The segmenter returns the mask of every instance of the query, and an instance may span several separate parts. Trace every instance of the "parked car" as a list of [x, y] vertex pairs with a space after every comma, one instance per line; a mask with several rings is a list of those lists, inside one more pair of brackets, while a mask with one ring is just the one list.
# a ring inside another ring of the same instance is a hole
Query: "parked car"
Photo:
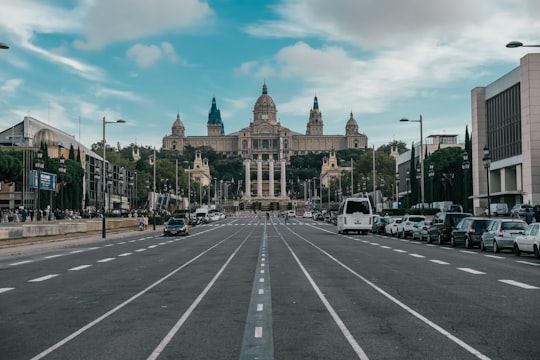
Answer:
[[374, 216], [374, 221], [372, 227], [372, 233], [377, 234], [384, 234], [386, 229], [386, 225], [390, 222], [390, 218], [388, 217], [379, 217], [375, 218]]
[[493, 252], [497, 253], [504, 249], [513, 249], [515, 237], [523, 234], [527, 226], [526, 222], [518, 219], [496, 219], [492, 220], [486, 231], [482, 234], [480, 247], [482, 251], [489, 249], [493, 249]]
[[164, 225], [163, 230], [164, 236], [177, 235], [179, 234], [184, 235], [189, 235], [189, 226], [185, 220], [184, 218], [170, 218]]
[[421, 221], [413, 225], [412, 235], [412, 239], [414, 240], [418, 238], [421, 242], [425, 238], [427, 241], [428, 237], [428, 230], [430, 222], [428, 221]]
[[389, 223], [386, 225], [385, 230], [386, 235], [395, 236], [397, 236], [398, 231], [398, 227], [402, 220], [402, 218], [401, 217], [397, 218], [393, 217], [394, 218], [390, 218]]
[[398, 226], [398, 237], [406, 238], [407, 236], [412, 235], [413, 225], [421, 221], [425, 221], [426, 220], [425, 216], [421, 215], [405, 215], [402, 219], [401, 223]]
[[311, 211], [305, 211], [303, 215], [301, 216], [304, 218], [313, 218], [313, 215]]
[[[510, 211], [507, 203], [492, 203], [490, 206], [491, 212], [490, 210], [491, 216], [508, 216], [510, 215]], [[488, 209], [485, 209], [484, 213], [486, 216], [489, 215]]]
[[474, 246], [480, 246], [481, 242], [481, 237], [484, 232], [488, 227], [491, 221], [491, 219], [483, 217], [466, 217], [461, 219], [452, 232], [450, 242], [451, 246], [454, 247], [458, 244], [463, 243], [468, 250]]
[[535, 258], [540, 259], [540, 223], [535, 223], [528, 225], [524, 232], [524, 234], [516, 236], [513, 247], [513, 251], [515, 256], [520, 256], [522, 252], [526, 253], [530, 253], [534, 254]]
[[533, 213], [534, 209], [533, 206], [529, 204], [516, 204], [512, 207], [511, 212], [511, 216], [514, 217], [522, 217], [526, 211], [527, 207], [531, 213], [532, 211]]
[[293, 210], [289, 210], [285, 213], [287, 214], [289, 218], [294, 217], [296, 217], [296, 212]]
[[439, 244], [443, 244], [450, 241], [452, 231], [460, 220], [466, 217], [474, 216], [470, 213], [456, 212], [437, 212], [433, 217], [428, 229], [428, 233], [427, 242], [429, 243], [435, 240], [437, 240]]

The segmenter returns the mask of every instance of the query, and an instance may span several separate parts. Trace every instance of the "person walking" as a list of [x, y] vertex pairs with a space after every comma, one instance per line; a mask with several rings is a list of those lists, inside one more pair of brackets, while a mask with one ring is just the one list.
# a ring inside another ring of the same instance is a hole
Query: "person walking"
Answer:
[[533, 214], [530, 210], [530, 208], [526, 208], [523, 216], [525, 221], [527, 224], [531, 224], [533, 220]]

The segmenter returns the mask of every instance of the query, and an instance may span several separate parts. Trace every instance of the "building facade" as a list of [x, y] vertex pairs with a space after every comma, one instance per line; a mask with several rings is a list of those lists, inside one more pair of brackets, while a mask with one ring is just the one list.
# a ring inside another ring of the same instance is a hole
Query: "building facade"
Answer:
[[[472, 141], [473, 203], [477, 212], [482, 211], [488, 206], [488, 198], [492, 203], [505, 202], [510, 206], [519, 203], [540, 204], [540, 54], [528, 54], [520, 59], [520, 66], [504, 75], [487, 86], [474, 88], [471, 92], [472, 134]], [[485, 148], [489, 151], [490, 162], [484, 165]]]
[[323, 131], [324, 125], [317, 97], [314, 98], [314, 102], [309, 114], [305, 134], [295, 132], [283, 126], [277, 116], [278, 111], [275, 102], [268, 93], [267, 85], [263, 84], [262, 93], [255, 102], [252, 120], [248, 126], [230, 134], [225, 134], [224, 127], [220, 111], [217, 107], [215, 97], [212, 101], [207, 124], [207, 136], [186, 136], [185, 128], [178, 114], [172, 126], [172, 133], [162, 139], [163, 148], [183, 152], [184, 147], [210, 147], [217, 152], [229, 156], [241, 156], [244, 162], [245, 176], [243, 198], [249, 201], [280, 202], [288, 198], [286, 190], [286, 166], [291, 156], [313, 153], [327, 153], [347, 149], [366, 149], [368, 140], [366, 135], [359, 132], [358, 124], [351, 113], [345, 128], [345, 135], [324, 135]]

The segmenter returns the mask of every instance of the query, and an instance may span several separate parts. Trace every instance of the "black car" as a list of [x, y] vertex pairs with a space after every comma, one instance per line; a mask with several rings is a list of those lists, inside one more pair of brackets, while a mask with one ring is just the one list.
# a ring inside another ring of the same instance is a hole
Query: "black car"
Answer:
[[189, 235], [189, 226], [185, 220], [186, 219], [180, 218], [171, 218], [164, 224], [163, 233], [164, 231], [164, 236], [177, 235], [181, 234], [182, 235]]
[[493, 219], [482, 217], [466, 217], [461, 219], [452, 232], [450, 242], [452, 247], [456, 246], [457, 244], [461, 243], [465, 244], [465, 248], [471, 248], [474, 246], [480, 247], [482, 239], [481, 238], [482, 234], [486, 231], [492, 220]]
[[460, 220], [464, 218], [474, 216], [470, 213], [456, 212], [437, 212], [434, 216], [432, 220], [428, 229], [428, 233], [427, 242], [429, 243], [435, 240], [437, 240], [439, 244], [443, 244], [450, 241], [452, 231]]
[[386, 225], [390, 222], [390, 218], [386, 217], [377, 217], [374, 221], [372, 227], [372, 233], [377, 234], [384, 234]]

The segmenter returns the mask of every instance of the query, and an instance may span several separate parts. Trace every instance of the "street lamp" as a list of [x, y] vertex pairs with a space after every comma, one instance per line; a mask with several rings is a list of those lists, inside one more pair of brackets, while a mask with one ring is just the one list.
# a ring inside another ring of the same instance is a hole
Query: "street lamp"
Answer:
[[35, 200], [36, 204], [34, 206], [35, 210], [37, 211], [36, 218], [42, 219], [39, 215], [40, 207], [39, 198], [41, 183], [41, 172], [44, 167], [43, 154], [43, 153], [40, 148], [37, 153], [37, 157], [35, 160], [35, 167], [37, 170], [37, 195]]
[[61, 180], [61, 209], [62, 219], [64, 216], [64, 211], [63, 192], [64, 184], [63, 180], [66, 173], [65, 160], [64, 155], [62, 154], [59, 159], [60, 165], [58, 170]]
[[507, 42], [506, 47], [509, 48], [527, 47], [540, 47], [540, 45], [526, 45], [521, 42], [517, 41], [512, 41], [508, 43]]
[[190, 201], [190, 184], [191, 174], [190, 169], [190, 162], [186, 160], [185, 162], [184, 160], [184, 164], [187, 164], [188, 168], [188, 187], [187, 191], [188, 195], [188, 217], [189, 219], [191, 214]]
[[468, 157], [468, 153], [466, 150], [463, 154], [463, 157], [462, 168], [464, 172], [464, 202], [463, 207], [464, 205], [464, 211], [466, 212], [468, 208], [467, 203], [468, 195], [467, 197], [468, 191], [467, 193], [468, 181], [468, 171], [470, 168], [470, 162]]
[[432, 205], [434, 201], [433, 196], [433, 182], [435, 174], [434, 168], [434, 164], [430, 164], [429, 167], [428, 175], [430, 179], [431, 189], [430, 187], [431, 194], [430, 198], [431, 200]]
[[491, 163], [491, 159], [490, 152], [488, 145], [486, 144], [483, 149], [484, 153], [483, 159], [482, 157], [484, 167], [486, 170], [487, 187], [488, 213], [488, 217], [491, 217], [491, 207], [490, 190], [489, 171]]
[[103, 123], [103, 140], [102, 144], [103, 148], [103, 159], [102, 180], [103, 178], [102, 187], [103, 206], [102, 219], [102, 238], [106, 238], [106, 227], [105, 204], [105, 200], [106, 202], [105, 194], [107, 182], [106, 181], [106, 141], [105, 130], [106, 124], [115, 123], [126, 123], [126, 120], [120, 119], [113, 121], [106, 121], [106, 117], [103, 117], [102, 121]]
[[409, 186], [410, 182], [410, 171], [408, 168], [406, 171], [406, 187], [407, 193], [406, 191], [407, 197], [407, 208], [411, 207], [410, 206]]
[[424, 206], [424, 199], [425, 201], [424, 192], [424, 176], [423, 147], [423, 134], [422, 115], [420, 115], [418, 120], [410, 120], [406, 118], [403, 118], [399, 120], [402, 122], [419, 122], [420, 126], [420, 154], [419, 152], [420, 166], [421, 180], [420, 184], [421, 190], [421, 210]]
[[399, 191], [400, 177], [400, 173], [398, 172], [396, 172], [395, 177], [396, 195], [395, 193], [396, 201], [396, 208], [399, 208]]

